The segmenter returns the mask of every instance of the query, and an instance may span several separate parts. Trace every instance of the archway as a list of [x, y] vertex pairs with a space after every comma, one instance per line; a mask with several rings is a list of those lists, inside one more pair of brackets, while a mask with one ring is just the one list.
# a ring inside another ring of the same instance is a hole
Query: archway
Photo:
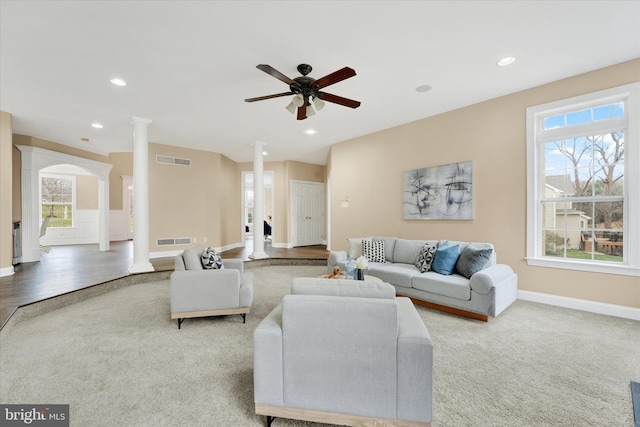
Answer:
[[98, 238], [100, 251], [109, 251], [109, 175], [112, 165], [92, 160], [30, 146], [17, 146], [22, 155], [21, 183], [22, 207], [22, 243], [23, 247], [22, 262], [40, 261], [39, 232], [39, 173], [42, 168], [62, 164], [70, 164], [83, 168], [93, 175], [98, 179]]

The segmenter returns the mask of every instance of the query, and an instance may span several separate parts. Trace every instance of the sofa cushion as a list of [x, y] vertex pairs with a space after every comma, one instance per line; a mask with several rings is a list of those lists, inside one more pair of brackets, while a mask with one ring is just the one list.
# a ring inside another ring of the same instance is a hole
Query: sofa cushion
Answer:
[[375, 236], [371, 238], [374, 241], [384, 241], [385, 257], [387, 262], [394, 262], [393, 256], [395, 247], [396, 237], [387, 237]]
[[397, 239], [395, 245], [393, 258], [395, 263], [404, 263], [414, 265], [424, 246], [428, 242], [424, 240], [415, 240]]
[[436, 251], [432, 266], [432, 270], [443, 275], [450, 275], [454, 273], [456, 264], [460, 254], [460, 244], [451, 244], [447, 241], [446, 241], [440, 245]]
[[489, 248], [476, 248], [472, 245], [467, 245], [461, 252], [455, 267], [457, 273], [467, 278], [469, 278], [477, 272], [489, 266], [493, 250]]
[[385, 254], [385, 248], [383, 240], [374, 241], [364, 239], [366, 240], [362, 240], [363, 255], [368, 261], [372, 262], [376, 262], [383, 263], [386, 261]]
[[467, 301], [471, 299], [471, 290], [469, 280], [457, 274], [444, 276], [435, 272], [428, 272], [412, 277], [412, 288], [440, 295]]
[[395, 286], [411, 288], [411, 278], [421, 274], [414, 264], [396, 263], [369, 263], [366, 274], [376, 277]]
[[422, 250], [415, 263], [415, 265], [421, 273], [427, 272], [431, 269], [433, 261], [437, 246], [429, 244], [425, 244]]
[[223, 269], [224, 267], [222, 259], [220, 255], [216, 252], [214, 248], [208, 246], [203, 252], [201, 256], [201, 261], [204, 269]]
[[205, 249], [202, 246], [198, 245], [191, 248], [184, 250], [183, 255], [185, 266], [187, 270], [203, 270], [201, 259], [201, 255]]
[[347, 238], [348, 246], [348, 250], [347, 248], [348, 257], [353, 259], [357, 259], [359, 257], [363, 255], [362, 244], [362, 240], [371, 240], [371, 238]]

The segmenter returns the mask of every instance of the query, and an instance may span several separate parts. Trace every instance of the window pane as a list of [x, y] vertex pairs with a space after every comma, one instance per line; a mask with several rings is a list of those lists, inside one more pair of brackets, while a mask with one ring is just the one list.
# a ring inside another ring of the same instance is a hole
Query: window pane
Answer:
[[597, 238], [596, 247], [596, 259], [600, 258], [600, 259], [613, 262], [623, 262], [624, 236], [622, 230], [618, 231], [605, 233], [606, 234], [601, 238]]
[[567, 126], [571, 126], [574, 125], [587, 123], [592, 121], [592, 113], [591, 109], [590, 109], [569, 113], [566, 116]]
[[618, 103], [600, 107], [593, 109], [594, 120], [606, 120], [604, 119], [623, 117], [624, 113], [624, 103]]
[[598, 202], [594, 203], [594, 218], [593, 222], [596, 233], [598, 237], [608, 237], [610, 232], [618, 232], [623, 230], [624, 210], [624, 201], [613, 201], [611, 202]]
[[48, 227], [73, 227], [73, 180], [61, 177], [41, 177], [41, 209], [43, 217], [50, 217]]
[[614, 195], [621, 196], [624, 194], [623, 168], [622, 165], [612, 166], [612, 167], [599, 170], [594, 177], [593, 187], [595, 196], [610, 196]]
[[564, 122], [564, 115], [557, 115], [559, 116], [548, 117], [550, 118], [545, 118], [543, 121], [543, 127], [545, 130], [564, 127], [565, 123]]
[[545, 229], [564, 228], [564, 217], [565, 203], [548, 202], [544, 202], [542, 205], [542, 227]]
[[603, 135], [597, 135], [590, 138], [593, 140], [594, 158], [596, 164], [601, 166], [624, 162], [624, 134], [621, 130], [617, 132], [613, 132]]
[[543, 230], [543, 241], [544, 255], [547, 256], [561, 257], [565, 257], [565, 253], [566, 237], [562, 229], [554, 229], [550, 230]]
[[573, 190], [573, 193], [569, 195], [577, 196], [591, 196], [593, 189], [593, 173], [591, 168], [581, 168], [575, 169], [571, 172]]
[[544, 170], [546, 171], [545, 175], [554, 175], [554, 173], [550, 173], [550, 171], [564, 170], [566, 167], [566, 158], [565, 154], [563, 154], [566, 148], [563, 141], [556, 141], [544, 144], [544, 160], [543, 158]]

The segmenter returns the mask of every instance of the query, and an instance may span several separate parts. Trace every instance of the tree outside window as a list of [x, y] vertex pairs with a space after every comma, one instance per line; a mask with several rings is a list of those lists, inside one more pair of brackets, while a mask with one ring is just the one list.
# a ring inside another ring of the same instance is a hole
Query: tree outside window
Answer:
[[49, 175], [41, 175], [41, 214], [43, 219], [49, 217], [48, 227], [73, 227], [74, 205], [74, 184], [72, 179], [68, 177]]
[[[553, 211], [553, 219], [543, 224], [544, 255], [581, 259], [591, 259], [616, 262], [623, 262], [624, 216], [624, 131], [614, 131], [602, 134], [586, 136], [559, 141], [553, 141], [545, 144], [545, 184], [556, 190], [549, 198], [550, 192], [542, 198], [544, 209]], [[556, 202], [559, 197], [560, 203]]]

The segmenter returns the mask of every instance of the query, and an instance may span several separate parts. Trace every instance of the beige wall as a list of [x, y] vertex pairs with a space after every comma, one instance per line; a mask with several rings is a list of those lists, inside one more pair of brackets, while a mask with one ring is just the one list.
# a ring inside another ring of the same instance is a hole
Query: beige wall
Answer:
[[13, 220], [12, 199], [12, 183], [13, 179], [12, 154], [12, 119], [11, 114], [0, 111], [0, 199], [2, 202], [0, 204], [0, 271], [7, 272], [12, 271], [13, 246], [12, 232], [13, 234], [12, 218]]
[[110, 210], [123, 210], [123, 183], [122, 176], [133, 176], [133, 152], [119, 152], [117, 153], [110, 153], [108, 157], [108, 163], [114, 165], [110, 172], [109, 181], [110, 197], [109, 202]]
[[[149, 143], [149, 199], [150, 219], [149, 228], [151, 252], [179, 250], [184, 247], [158, 247], [155, 242], [159, 238], [175, 238], [192, 237], [194, 244], [219, 247], [241, 242], [240, 207], [240, 192], [239, 185], [235, 180], [237, 173], [236, 163], [220, 154], [159, 144]], [[192, 163], [190, 167], [156, 163], [156, 155], [162, 155], [190, 159]]]
[[76, 175], [76, 208], [83, 210], [98, 210], [98, 180], [95, 176], [80, 175]]
[[93, 160], [105, 163], [108, 163], [108, 157], [92, 152], [83, 150], [58, 143], [35, 137], [15, 134], [13, 143], [16, 145], [23, 145], [37, 147], [61, 153]]
[[220, 246], [236, 245], [242, 242], [244, 234], [242, 229], [241, 206], [241, 183], [238, 177], [238, 168], [236, 162], [220, 154], [220, 163], [219, 186], [216, 186], [217, 190], [213, 189], [211, 190], [216, 193], [219, 210], [219, 221], [217, 221], [219, 228], [220, 242]]
[[[334, 145], [330, 152], [332, 249], [345, 249], [347, 237], [382, 235], [421, 239], [446, 239], [468, 241], [491, 242], [495, 245], [499, 262], [509, 264], [519, 275], [519, 289], [633, 307], [640, 307], [640, 281], [638, 277], [601, 274], [528, 266], [525, 260], [526, 212], [526, 149], [525, 114], [528, 107], [639, 81], [640, 59], [632, 61], [485, 102]], [[474, 219], [469, 221], [405, 221], [402, 215], [402, 175], [405, 170], [473, 160], [474, 188]], [[349, 208], [341, 208], [340, 201], [348, 197]]]

